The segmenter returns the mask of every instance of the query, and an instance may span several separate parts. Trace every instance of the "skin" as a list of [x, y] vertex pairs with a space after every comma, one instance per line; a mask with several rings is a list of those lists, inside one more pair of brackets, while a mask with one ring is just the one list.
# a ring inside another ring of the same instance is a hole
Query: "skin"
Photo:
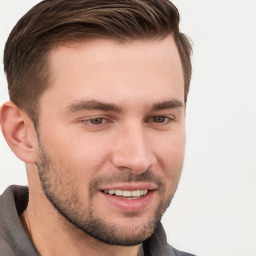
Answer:
[[[118, 43], [112, 40], [100, 39], [83, 42], [69, 42], [54, 48], [50, 55], [51, 85], [41, 96], [40, 105], [39, 125], [36, 132], [32, 122], [25, 112], [19, 109], [11, 102], [5, 103], [1, 109], [1, 124], [4, 135], [8, 143], [17, 156], [26, 163], [30, 191], [28, 207], [20, 218], [40, 254], [45, 255], [137, 255], [139, 247], [138, 243], [151, 235], [157, 221], [168, 206], [176, 190], [182, 169], [185, 145], [185, 113], [183, 73], [178, 51], [171, 35], [163, 40], [146, 41], [140, 40], [124, 43]], [[127, 185], [132, 186], [149, 184], [154, 187], [150, 201], [144, 208], [133, 210], [132, 204], [129, 210], [122, 210], [111, 203], [105, 198], [101, 190], [114, 187], [123, 187]], [[71, 223], [52, 205], [49, 196], [70, 216], [71, 212], [79, 215], [80, 224], [89, 218], [90, 212], [96, 218], [105, 223], [109, 230], [114, 230], [115, 237], [125, 240], [136, 240], [137, 244], [130, 246], [122, 246], [110, 245], [89, 235], [76, 225]], [[96, 109], [98, 102], [118, 106], [114, 109]], [[150, 173], [150, 178], [141, 179], [145, 173]], [[159, 104], [168, 102], [173, 104]]]

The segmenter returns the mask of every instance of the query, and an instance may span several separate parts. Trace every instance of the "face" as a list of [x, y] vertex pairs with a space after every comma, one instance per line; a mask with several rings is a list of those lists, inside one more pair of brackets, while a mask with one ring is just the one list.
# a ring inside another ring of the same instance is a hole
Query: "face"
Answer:
[[85, 42], [67, 43], [52, 50], [50, 57], [50, 68], [52, 76], [51, 85], [43, 94], [40, 101], [40, 111], [38, 131], [40, 149], [37, 165], [43, 191], [57, 211], [73, 224], [74, 229], [82, 230], [91, 236], [108, 244], [125, 245], [139, 244], [152, 234], [156, 225], [169, 204], [176, 190], [182, 168], [185, 142], [185, 125], [184, 86], [181, 62], [173, 38], [170, 36], [163, 40], [149, 41], [135, 41], [127, 43], [119, 43], [109, 40], [93, 40]]

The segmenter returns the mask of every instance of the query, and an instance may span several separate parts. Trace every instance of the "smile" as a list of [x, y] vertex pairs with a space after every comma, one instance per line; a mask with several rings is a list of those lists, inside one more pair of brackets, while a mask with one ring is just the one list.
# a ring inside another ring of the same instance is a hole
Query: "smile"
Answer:
[[125, 199], [134, 199], [138, 198], [142, 196], [144, 196], [148, 193], [148, 189], [136, 190], [129, 191], [127, 190], [116, 190], [113, 189], [109, 190], [104, 190], [104, 193], [111, 195], [120, 196], [118, 197], [123, 197]]

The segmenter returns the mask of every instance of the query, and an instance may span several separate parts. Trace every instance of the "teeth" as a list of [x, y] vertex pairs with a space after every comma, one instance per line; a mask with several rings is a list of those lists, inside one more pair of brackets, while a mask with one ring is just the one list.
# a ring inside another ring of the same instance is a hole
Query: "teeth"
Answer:
[[112, 195], [116, 193], [115, 192], [114, 190], [109, 190], [108, 193]]
[[115, 195], [120, 196], [122, 195], [122, 191], [120, 190], [116, 190], [114, 191]]
[[122, 191], [122, 195], [125, 197], [131, 197], [132, 195], [132, 191]]
[[120, 190], [104, 190], [104, 194], [105, 193], [112, 195], [127, 197], [138, 197], [146, 195], [148, 192], [148, 190], [146, 189], [142, 190], [136, 190], [132, 191]]
[[139, 197], [141, 194], [140, 195], [140, 190], [135, 190], [137, 191], [131, 191], [131, 196]]

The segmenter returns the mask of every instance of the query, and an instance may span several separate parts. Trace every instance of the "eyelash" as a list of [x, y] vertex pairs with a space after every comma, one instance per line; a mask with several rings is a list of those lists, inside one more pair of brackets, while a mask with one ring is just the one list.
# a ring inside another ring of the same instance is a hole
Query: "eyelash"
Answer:
[[160, 124], [168, 124], [173, 121], [174, 121], [174, 119], [168, 116], [160, 115], [156, 116], [153, 116], [147, 119], [147, 121], [150, 120], [154, 121], [154, 119], [161, 118], [165, 120], [158, 122], [159, 121], [155, 122], [154, 123], [162, 125]]
[[[102, 117], [94, 117], [96, 118], [91, 118], [86, 120], [82, 120], [83, 123], [88, 123], [93, 126], [99, 126], [103, 124], [107, 121], [107, 119]], [[96, 123], [98, 124], [94, 124], [91, 122], [96, 120], [100, 120], [103, 121], [104, 119], [104, 122]]]
[[[147, 122], [154, 122], [155, 124], [162, 125], [171, 123], [175, 119], [168, 116], [160, 115], [156, 115], [158, 116], [153, 116], [144, 120]], [[86, 123], [92, 126], [101, 126], [105, 123], [108, 122], [108, 119], [103, 117], [94, 117], [96, 118], [85, 119], [87, 120], [82, 120], [82, 123]], [[156, 119], [159, 119], [160, 117], [160, 122], [159, 120], [157, 121]], [[95, 123], [93, 123], [95, 121], [97, 122]], [[101, 121], [99, 122], [96, 121]]]

